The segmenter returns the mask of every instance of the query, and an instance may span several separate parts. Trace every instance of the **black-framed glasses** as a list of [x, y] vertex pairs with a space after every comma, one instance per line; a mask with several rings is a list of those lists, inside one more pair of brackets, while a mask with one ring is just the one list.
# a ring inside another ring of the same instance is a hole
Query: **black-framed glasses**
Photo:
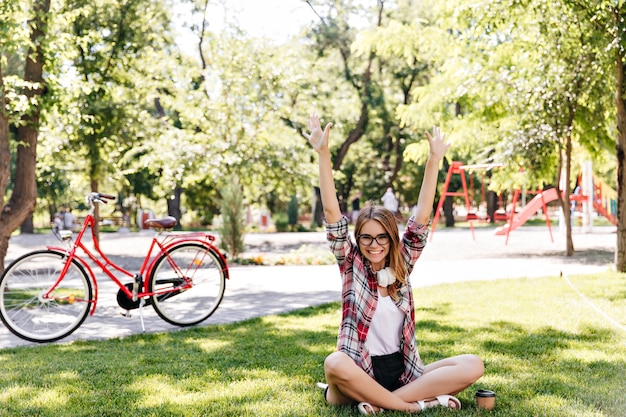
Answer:
[[369, 246], [373, 244], [374, 241], [376, 241], [378, 245], [383, 246], [389, 243], [390, 236], [387, 234], [380, 234], [376, 236], [375, 237], [367, 234], [363, 234], [358, 236], [358, 239], [359, 243], [365, 246]]

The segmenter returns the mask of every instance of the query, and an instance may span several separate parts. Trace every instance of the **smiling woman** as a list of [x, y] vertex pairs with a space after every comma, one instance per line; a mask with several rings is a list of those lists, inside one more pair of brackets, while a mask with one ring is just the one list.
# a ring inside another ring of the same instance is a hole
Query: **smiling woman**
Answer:
[[430, 217], [437, 183], [438, 167], [449, 145], [445, 141], [445, 135], [435, 126], [432, 134], [425, 132], [430, 149], [415, 214], [410, 218], [401, 237], [393, 212], [386, 207], [368, 203], [359, 213], [354, 228], [355, 243], [350, 237], [347, 218], [340, 210], [332, 170], [331, 153], [328, 145], [332, 122], [322, 128], [319, 115], [312, 114], [308, 122], [310, 133], [304, 135], [318, 154], [319, 181], [328, 242], [339, 267], [342, 284], [342, 316], [336, 352], [331, 353], [324, 362], [325, 383], [317, 384], [324, 389], [324, 398], [330, 404], [341, 406], [357, 403], [361, 414], [376, 414], [383, 409], [416, 412], [437, 406], [458, 409], [462, 406], [455, 396], [482, 377], [484, 370], [483, 361], [476, 355], [464, 354], [438, 360], [427, 365], [423, 363], [418, 353], [415, 332], [414, 305], [410, 275], [426, 244]]

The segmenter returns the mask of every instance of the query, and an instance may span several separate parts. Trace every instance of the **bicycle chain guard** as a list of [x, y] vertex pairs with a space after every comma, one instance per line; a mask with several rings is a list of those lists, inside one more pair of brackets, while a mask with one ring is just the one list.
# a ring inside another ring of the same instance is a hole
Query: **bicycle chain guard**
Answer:
[[[120, 307], [126, 310], [131, 310], [139, 308], [141, 298], [134, 301], [126, 295], [126, 294], [121, 288], [117, 294], [117, 302]], [[172, 279], [166, 279], [158, 280], [157, 283], [162, 284], [166, 283], [173, 284], [174, 287], [183, 285], [184, 283], [183, 279], [179, 278]], [[178, 295], [185, 290], [175, 289], [171, 291], [163, 294], [157, 295], [159, 301]], [[133, 282], [123, 284], [132, 294], [133, 288]], [[145, 300], [144, 306], [151, 305], [152, 301], [152, 297], [147, 297]], [[139, 291], [142, 292], [142, 286], [140, 286]]]
[[[117, 294], [117, 302], [120, 307], [126, 310], [131, 310], [139, 308], [140, 303], [141, 299], [138, 299], [135, 301], [128, 297], [124, 291], [120, 289]], [[132, 294], [133, 286], [133, 282], [124, 285]], [[144, 305], [148, 305], [151, 304], [151, 298], [147, 298]]]

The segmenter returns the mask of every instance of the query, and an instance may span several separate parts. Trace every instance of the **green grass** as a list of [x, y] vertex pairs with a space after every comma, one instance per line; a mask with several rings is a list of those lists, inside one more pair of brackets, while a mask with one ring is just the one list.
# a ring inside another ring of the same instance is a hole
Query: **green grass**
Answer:
[[[350, 408], [336, 408], [325, 404], [314, 382], [323, 380], [322, 362], [334, 350], [340, 313], [338, 302], [285, 315], [266, 317], [229, 325], [211, 326], [161, 334], [142, 335], [119, 339], [0, 350], [0, 416], [356, 416], [359, 412]], [[561, 277], [464, 283], [416, 289], [417, 337], [421, 355], [426, 363], [445, 357], [465, 353], [476, 353], [485, 359], [486, 375], [475, 385], [459, 395], [464, 407], [460, 412], [439, 409], [427, 410], [425, 416], [605, 416], [626, 416], [626, 332], [610, 323], [573, 291]], [[624, 274], [607, 273], [570, 277], [573, 284], [607, 315], [626, 326], [626, 278]], [[473, 395], [478, 388], [493, 389], [497, 394], [495, 410], [488, 412], [476, 410]], [[404, 414], [387, 412], [391, 417]]]

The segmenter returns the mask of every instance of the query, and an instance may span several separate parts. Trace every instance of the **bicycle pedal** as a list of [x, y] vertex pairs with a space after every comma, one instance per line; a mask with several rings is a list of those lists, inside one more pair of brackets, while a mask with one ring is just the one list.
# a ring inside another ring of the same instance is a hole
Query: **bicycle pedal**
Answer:
[[132, 318], [132, 314], [131, 313], [129, 310], [125, 310], [121, 312], [120, 311], [120, 315], [126, 318]]

